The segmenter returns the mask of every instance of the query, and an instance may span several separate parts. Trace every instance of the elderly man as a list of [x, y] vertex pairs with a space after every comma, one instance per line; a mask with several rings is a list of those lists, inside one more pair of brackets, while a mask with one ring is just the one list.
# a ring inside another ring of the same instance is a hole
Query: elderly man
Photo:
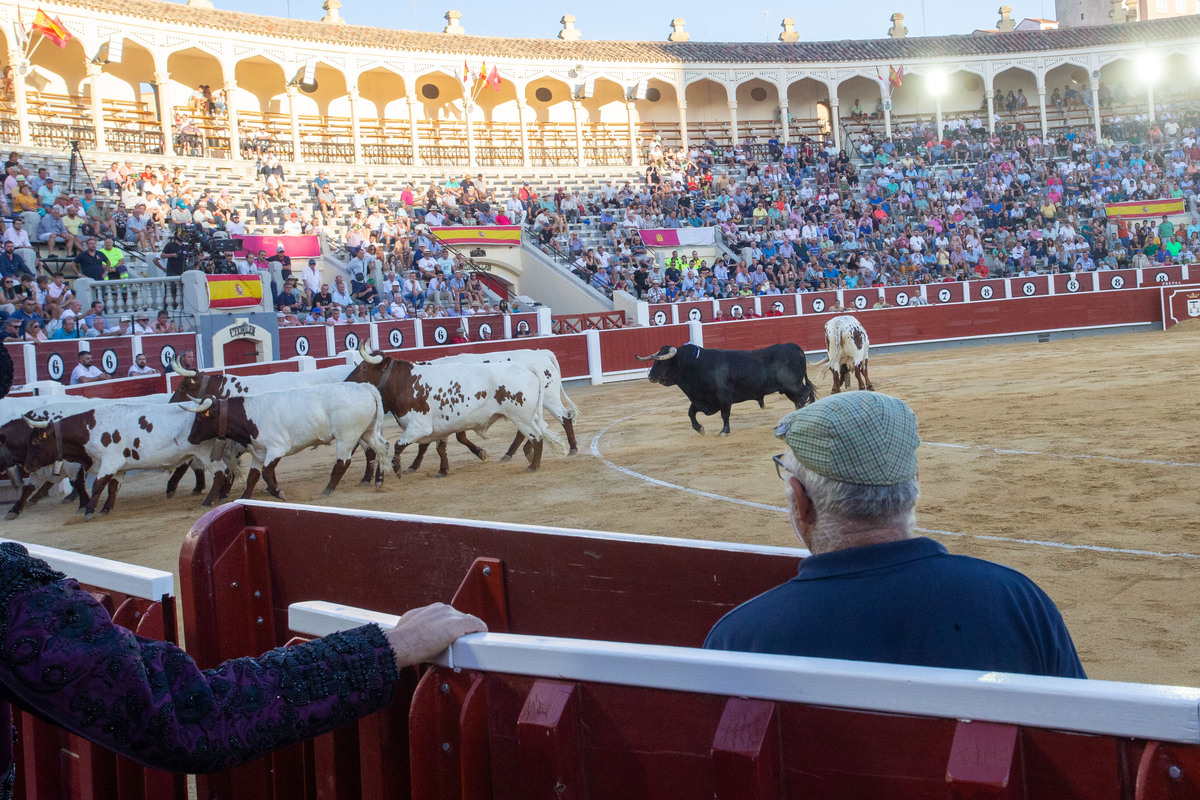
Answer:
[[1080, 678], [1086, 677], [1063, 619], [1051, 599], [1027, 577], [1009, 568], [975, 558], [952, 555], [938, 542], [914, 535], [919, 436], [916, 415], [902, 400], [866, 391], [832, 395], [784, 417], [774, 431], [789, 447], [774, 460], [783, 483], [793, 530], [813, 555], [803, 560], [794, 579], [740, 605], [716, 624], [705, 642], [705, 648]]

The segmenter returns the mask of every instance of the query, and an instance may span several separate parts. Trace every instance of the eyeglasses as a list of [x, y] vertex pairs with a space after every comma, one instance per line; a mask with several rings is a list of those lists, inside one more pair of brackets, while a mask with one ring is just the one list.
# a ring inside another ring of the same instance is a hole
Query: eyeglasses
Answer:
[[773, 456], [772, 457], [777, 473], [778, 477], [782, 480], [786, 481], [790, 477], [794, 477], [788, 468], [784, 465], [783, 460], [785, 453], [781, 453]]

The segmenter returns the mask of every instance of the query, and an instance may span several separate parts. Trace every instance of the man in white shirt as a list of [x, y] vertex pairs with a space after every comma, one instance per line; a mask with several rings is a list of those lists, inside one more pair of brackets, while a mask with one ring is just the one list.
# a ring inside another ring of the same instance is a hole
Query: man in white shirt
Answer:
[[107, 377], [101, 369], [93, 364], [92, 355], [90, 351], [80, 351], [78, 358], [78, 365], [73, 369], [70, 380], [71, 385], [94, 382], [103, 380]]
[[310, 258], [307, 265], [302, 272], [301, 278], [308, 302], [311, 306], [312, 299], [321, 289], [322, 282], [316, 260]]
[[409, 315], [407, 307], [404, 302], [403, 297], [399, 292], [393, 293], [393, 299], [387, 308], [387, 313], [394, 319], [400, 320], [407, 319]]
[[226, 232], [230, 237], [243, 236], [246, 234], [246, 225], [242, 222], [239, 212], [234, 212], [227, 223], [225, 228]]
[[132, 331], [134, 335], [149, 335], [154, 333], [154, 327], [150, 320], [149, 315], [143, 312], [135, 315], [133, 328]]
[[143, 353], [139, 353], [135, 358], [135, 364], [130, 367], [127, 374], [128, 377], [131, 377], [160, 374], [157, 370], [147, 364], [147, 356]]
[[335, 284], [331, 293], [334, 305], [337, 307], [352, 306], [354, 302], [348, 288], [345, 284], [342, 276], [338, 275], [335, 279]]

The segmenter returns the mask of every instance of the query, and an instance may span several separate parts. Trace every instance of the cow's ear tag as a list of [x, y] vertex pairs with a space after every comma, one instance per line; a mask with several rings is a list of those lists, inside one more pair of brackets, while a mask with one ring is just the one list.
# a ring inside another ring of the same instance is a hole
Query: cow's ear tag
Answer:
[[777, 437], [781, 437], [786, 435], [789, 429], [790, 425], [789, 423], [785, 421], [778, 424], [774, 430], [774, 435]]

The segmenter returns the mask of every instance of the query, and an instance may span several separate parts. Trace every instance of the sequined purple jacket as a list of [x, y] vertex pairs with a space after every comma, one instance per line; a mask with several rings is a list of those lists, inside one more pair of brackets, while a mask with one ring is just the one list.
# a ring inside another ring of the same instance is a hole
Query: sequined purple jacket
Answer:
[[[378, 626], [369, 625], [290, 648], [275, 649], [260, 657], [231, 660], [212, 670], [201, 671], [186, 653], [172, 644], [144, 639], [112, 623], [109, 614], [90, 594], [15, 543], [0, 544], [0, 705], [9, 701], [73, 732], [150, 767], [182, 773], [204, 773], [230, 768], [273, 750], [319, 735], [388, 705], [399, 676], [392, 650]], [[0, 736], [0, 800], [10, 798], [14, 774], [9, 736]]]

